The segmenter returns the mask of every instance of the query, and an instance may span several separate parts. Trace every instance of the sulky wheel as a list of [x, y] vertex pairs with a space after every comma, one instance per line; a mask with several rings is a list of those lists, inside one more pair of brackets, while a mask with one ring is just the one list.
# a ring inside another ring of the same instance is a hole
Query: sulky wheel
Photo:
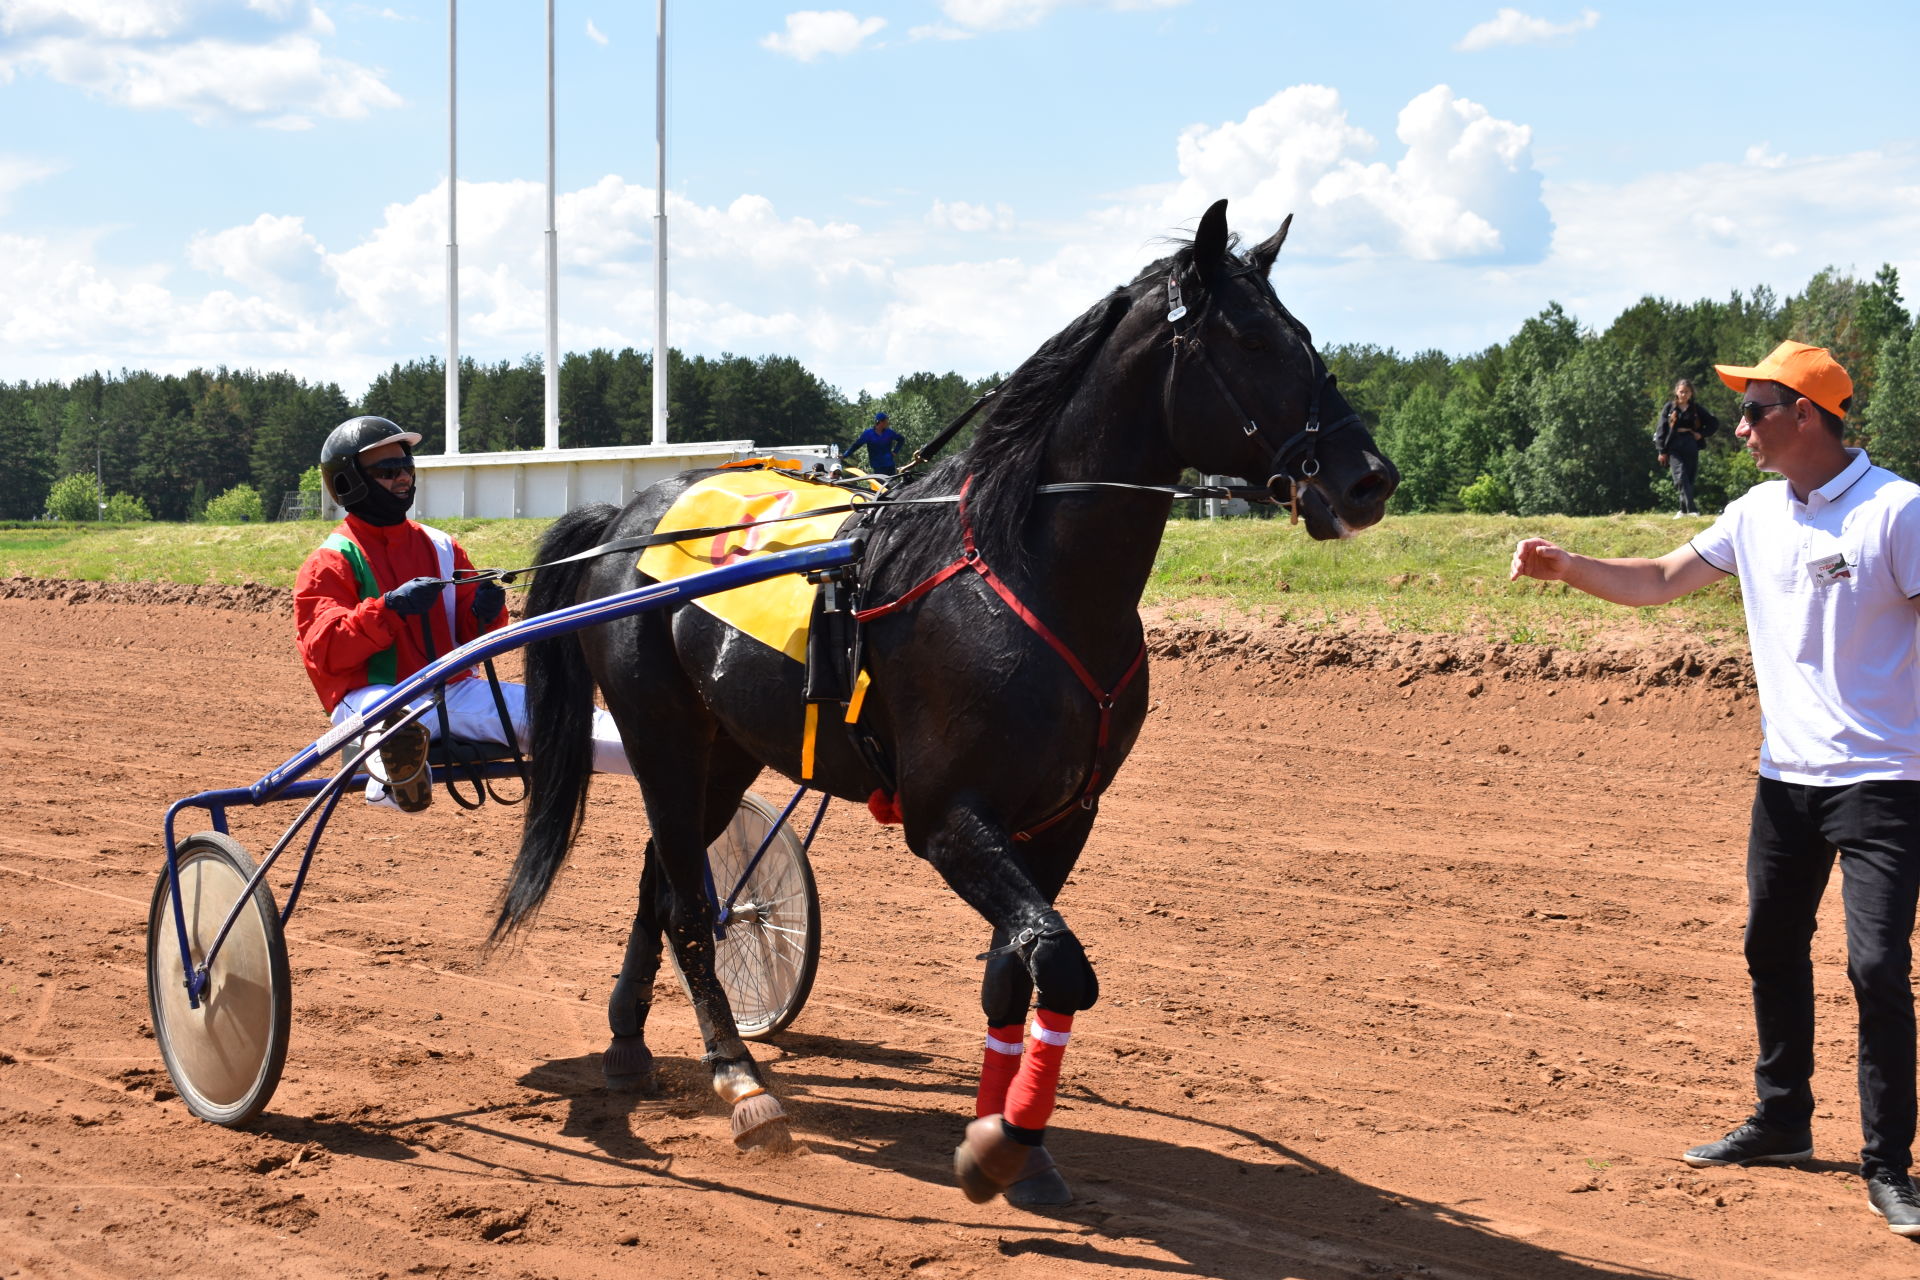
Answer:
[[779, 820], [779, 811], [749, 791], [726, 831], [710, 845], [708, 853], [715, 892], [721, 905], [733, 894], [731, 915], [715, 956], [716, 969], [743, 1039], [764, 1039], [787, 1027], [800, 1012], [811, 990], [818, 963], [820, 937], [819, 908], [814, 878], [804, 846], [789, 824], [782, 822], [766, 852], [736, 895], [733, 890], [767, 833]]
[[[154, 1033], [168, 1071], [183, 1100], [195, 1115], [221, 1125], [239, 1126], [258, 1114], [273, 1094], [284, 1065], [290, 1030], [290, 983], [286, 948], [277, 910], [264, 883], [255, 889], [215, 957], [208, 985], [196, 1009], [189, 1002], [168, 872], [162, 869], [150, 908], [147, 952], [149, 1000]], [[235, 840], [207, 831], [188, 838], [178, 848], [181, 900], [189, 950], [197, 966], [254, 872], [255, 862]]]

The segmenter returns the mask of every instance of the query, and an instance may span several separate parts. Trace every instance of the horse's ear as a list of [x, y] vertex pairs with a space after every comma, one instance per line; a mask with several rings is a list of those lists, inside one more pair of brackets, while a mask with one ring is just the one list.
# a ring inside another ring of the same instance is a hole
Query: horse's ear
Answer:
[[1284, 243], [1289, 231], [1292, 217], [1290, 213], [1273, 236], [1257, 245], [1252, 251], [1251, 259], [1260, 276], [1267, 276]]
[[1228, 240], [1226, 213], [1228, 200], [1222, 199], [1215, 202], [1202, 217], [1193, 242], [1193, 262], [1203, 278], [1211, 278], [1224, 263]]

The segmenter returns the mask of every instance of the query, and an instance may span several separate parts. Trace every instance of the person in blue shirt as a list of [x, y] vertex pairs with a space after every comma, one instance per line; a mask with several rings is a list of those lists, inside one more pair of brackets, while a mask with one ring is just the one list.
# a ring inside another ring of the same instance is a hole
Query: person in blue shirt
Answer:
[[897, 469], [894, 457], [895, 449], [905, 443], [904, 437], [891, 428], [886, 411], [877, 411], [874, 416], [874, 424], [864, 430], [858, 438], [845, 452], [849, 455], [862, 447], [866, 447], [870, 471], [881, 474], [893, 474]]

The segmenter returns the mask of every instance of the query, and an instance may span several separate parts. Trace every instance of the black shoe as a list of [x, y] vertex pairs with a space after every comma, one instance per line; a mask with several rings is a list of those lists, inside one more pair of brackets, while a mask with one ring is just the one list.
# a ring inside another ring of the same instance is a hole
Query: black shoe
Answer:
[[397, 806], [405, 812], [421, 812], [431, 805], [433, 791], [428, 759], [430, 736], [427, 727], [416, 720], [387, 738], [377, 751], [380, 767], [378, 777]]
[[1751, 1119], [1719, 1140], [1693, 1148], [1683, 1154], [1683, 1161], [1695, 1167], [1763, 1164], [1787, 1164], [1810, 1159], [1813, 1155], [1810, 1129], [1787, 1131], [1765, 1127]]
[[1893, 1233], [1907, 1237], [1920, 1236], [1920, 1196], [1906, 1173], [1881, 1170], [1868, 1178], [1868, 1199], [1872, 1211], [1885, 1219], [1888, 1227]]

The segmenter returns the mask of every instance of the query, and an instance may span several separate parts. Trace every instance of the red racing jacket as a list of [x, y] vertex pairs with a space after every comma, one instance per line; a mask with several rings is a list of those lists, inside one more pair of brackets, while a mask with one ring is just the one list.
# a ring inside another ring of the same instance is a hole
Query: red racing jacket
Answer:
[[[350, 514], [303, 564], [296, 580], [294, 603], [298, 650], [323, 707], [330, 713], [350, 691], [367, 685], [395, 683], [428, 665], [417, 619], [396, 615], [382, 600], [383, 593], [419, 576], [447, 577], [447, 569], [471, 570], [473, 566], [463, 549], [450, 536], [409, 520], [393, 526], [374, 526]], [[442, 656], [484, 631], [470, 613], [475, 584], [443, 589], [440, 606], [428, 613], [436, 656]], [[469, 669], [449, 677], [449, 681], [471, 677]], [[506, 624], [504, 608], [492, 628]]]

